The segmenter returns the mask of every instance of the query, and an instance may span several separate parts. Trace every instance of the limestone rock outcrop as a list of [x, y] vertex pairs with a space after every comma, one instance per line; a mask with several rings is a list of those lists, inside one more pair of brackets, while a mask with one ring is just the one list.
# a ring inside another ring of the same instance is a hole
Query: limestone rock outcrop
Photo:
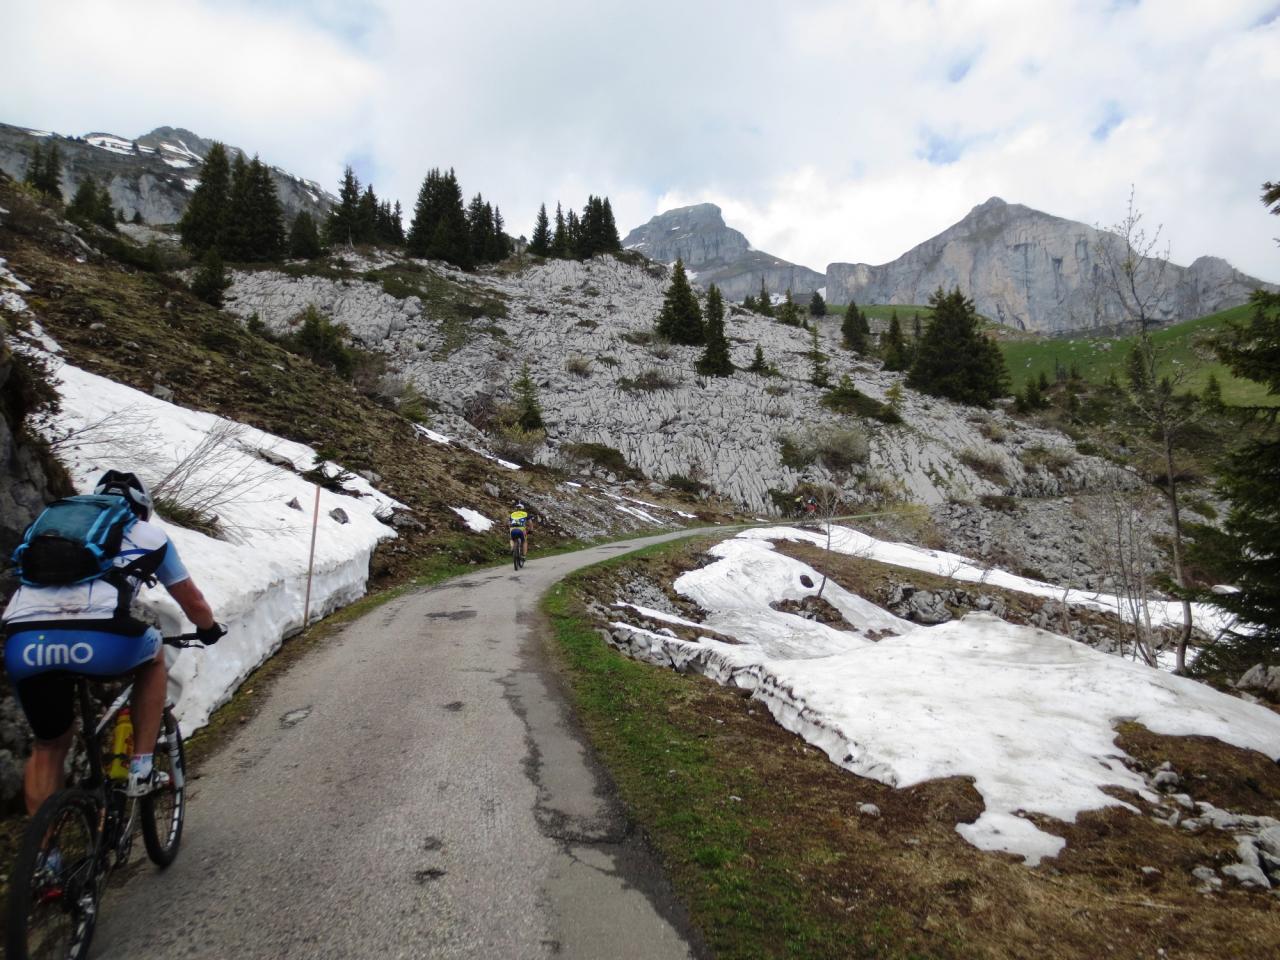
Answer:
[[[161, 127], [134, 140], [106, 133], [92, 133], [79, 137], [69, 137], [0, 123], [0, 169], [19, 180], [25, 176], [33, 148], [55, 142], [62, 157], [61, 184], [64, 197], [69, 200], [80, 183], [89, 175], [106, 187], [114, 205], [130, 220], [136, 212], [148, 224], [172, 224], [178, 222], [197, 184], [201, 165], [213, 143], [183, 128]], [[317, 184], [275, 167], [269, 168], [288, 221], [304, 209], [315, 217], [325, 217], [335, 200]], [[232, 158], [243, 150], [227, 146]]]
[[666, 211], [631, 231], [623, 240], [623, 246], [642, 253], [654, 260], [669, 263], [682, 259], [694, 283], [704, 289], [714, 282], [728, 299], [740, 301], [759, 292], [762, 277], [771, 294], [783, 296], [789, 288], [797, 299], [807, 300], [812, 293], [825, 285], [825, 275], [754, 249], [742, 233], [725, 225], [720, 207], [708, 202]]
[[[934, 290], [957, 288], [973, 299], [979, 312], [1007, 326], [1047, 333], [1123, 325], [1129, 320], [1114, 297], [1107, 295], [1103, 266], [1096, 250], [1100, 233], [1095, 228], [993, 197], [975, 208], [958, 223], [885, 265], [829, 263], [826, 277], [827, 299], [834, 304], [924, 304]], [[1245, 302], [1254, 288], [1270, 286], [1237, 271], [1221, 258], [1201, 257], [1187, 267], [1168, 262], [1159, 281], [1160, 294], [1152, 312], [1160, 323], [1194, 318]], [[1155, 284], [1156, 264], [1140, 273], [1145, 290]]]

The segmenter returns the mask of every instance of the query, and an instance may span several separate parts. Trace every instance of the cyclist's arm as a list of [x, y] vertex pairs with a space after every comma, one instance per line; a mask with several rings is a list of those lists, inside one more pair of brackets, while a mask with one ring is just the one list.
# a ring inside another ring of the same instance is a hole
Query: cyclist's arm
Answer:
[[186, 617], [200, 629], [211, 629], [215, 624], [215, 619], [211, 608], [201, 592], [190, 577], [178, 582], [166, 585], [167, 592], [177, 601]]

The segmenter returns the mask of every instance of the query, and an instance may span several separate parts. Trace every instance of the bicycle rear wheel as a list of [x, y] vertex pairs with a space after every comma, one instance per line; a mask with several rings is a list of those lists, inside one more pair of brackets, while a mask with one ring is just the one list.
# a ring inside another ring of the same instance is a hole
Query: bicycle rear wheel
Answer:
[[149, 858], [160, 867], [168, 867], [176, 857], [182, 833], [185, 809], [185, 756], [183, 742], [177, 721], [170, 708], [165, 708], [154, 754], [154, 768], [168, 777], [168, 783], [140, 800], [141, 825], [144, 843]]
[[9, 882], [6, 924], [6, 957], [12, 960], [80, 960], [87, 955], [94, 928], [100, 891], [97, 852], [98, 805], [90, 795], [80, 790], [61, 790], [46, 801], [29, 824]]
[[513, 538], [512, 543], [512, 551], [514, 570], [519, 571], [522, 565], [522, 557], [521, 544], [517, 539]]

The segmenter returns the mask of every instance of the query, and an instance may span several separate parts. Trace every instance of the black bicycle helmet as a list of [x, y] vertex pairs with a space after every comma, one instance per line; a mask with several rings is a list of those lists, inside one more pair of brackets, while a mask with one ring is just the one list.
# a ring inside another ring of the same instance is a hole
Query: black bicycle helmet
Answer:
[[151, 497], [145, 484], [135, 473], [112, 470], [107, 470], [100, 478], [93, 492], [100, 495], [111, 494], [121, 496], [127, 500], [135, 514], [142, 520], [149, 520], [153, 505]]

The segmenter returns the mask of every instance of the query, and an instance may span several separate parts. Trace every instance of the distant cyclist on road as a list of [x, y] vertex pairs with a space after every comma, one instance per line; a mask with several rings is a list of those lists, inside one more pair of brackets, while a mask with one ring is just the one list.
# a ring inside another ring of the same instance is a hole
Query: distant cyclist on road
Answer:
[[[162, 529], [148, 522], [153, 504], [144, 483], [135, 474], [107, 470], [94, 490], [97, 508], [102, 496], [122, 498], [136, 518], [125, 523], [114, 558], [100, 558], [108, 572], [76, 578], [74, 574], [33, 582], [27, 571], [36, 564], [19, 562], [23, 582], [3, 613], [6, 670], [36, 738], [25, 769], [24, 796], [28, 813], [34, 814], [48, 797], [62, 786], [74, 728], [73, 677], [83, 675], [107, 678], [132, 673], [134, 681], [132, 707], [135, 740], [126, 790], [130, 797], [144, 796], [161, 785], [151, 762], [167, 693], [167, 673], [160, 630], [132, 617], [129, 609], [141, 585], [161, 582], [197, 629], [196, 635], [206, 646], [215, 643], [225, 632]], [[54, 535], [41, 544], [47, 558], [52, 550], [84, 546]]]
[[509, 538], [513, 548], [518, 543], [521, 549], [521, 557], [527, 559], [528, 545], [528, 536], [531, 525], [531, 520], [523, 502], [516, 502], [510, 515], [509, 526]]

